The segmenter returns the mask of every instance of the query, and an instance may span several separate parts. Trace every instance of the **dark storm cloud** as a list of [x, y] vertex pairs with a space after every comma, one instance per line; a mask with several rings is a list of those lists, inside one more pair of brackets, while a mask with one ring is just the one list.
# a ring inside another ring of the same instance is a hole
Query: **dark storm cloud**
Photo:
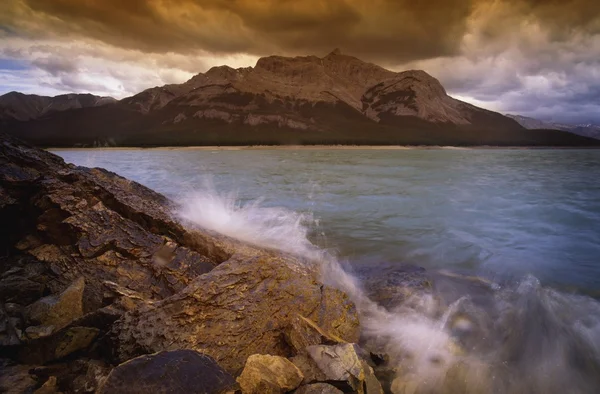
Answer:
[[474, 4], [469, 0], [431, 0], [426, 2], [409, 0], [312, 0], [305, 1], [287, 0], [151, 0], [147, 1], [99, 0], [5, 0], [12, 5], [12, 20], [4, 20], [3, 24], [28, 34], [44, 35], [48, 30], [55, 34], [91, 37], [121, 47], [140, 49], [150, 52], [174, 51], [182, 53], [198, 50], [220, 53], [245, 53], [261, 55], [274, 53], [322, 53], [338, 47], [349, 53], [366, 56], [373, 60], [385, 59], [399, 61], [456, 54]]

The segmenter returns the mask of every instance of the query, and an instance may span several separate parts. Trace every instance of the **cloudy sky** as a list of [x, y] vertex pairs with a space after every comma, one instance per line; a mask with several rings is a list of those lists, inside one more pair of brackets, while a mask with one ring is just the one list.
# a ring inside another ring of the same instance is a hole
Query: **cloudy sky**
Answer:
[[451, 95], [489, 109], [566, 122], [600, 122], [600, 0], [231, 0], [0, 0], [0, 94], [13, 90], [48, 95], [70, 92], [89, 92], [121, 98], [157, 85], [182, 82], [214, 65], [253, 66], [259, 56], [275, 54], [286, 55], [325, 55], [337, 46], [344, 52], [398, 71], [411, 68], [423, 69], [441, 80]]

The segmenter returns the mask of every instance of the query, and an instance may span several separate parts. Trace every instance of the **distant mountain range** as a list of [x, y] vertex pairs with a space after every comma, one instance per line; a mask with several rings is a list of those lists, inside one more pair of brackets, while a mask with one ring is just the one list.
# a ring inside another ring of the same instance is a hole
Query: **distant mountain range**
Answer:
[[255, 67], [233, 69], [227, 66], [216, 67], [195, 76], [185, 83], [152, 88], [118, 101], [110, 98], [87, 95], [65, 95], [52, 98], [21, 94], [13, 92], [0, 97], [0, 128], [34, 144], [45, 146], [95, 146], [100, 145], [145, 146], [289, 144], [458, 145], [468, 146], [485, 145], [548, 145], [552, 146], [599, 145], [599, 141], [558, 130], [527, 130], [516, 121], [501, 114], [483, 109], [450, 97], [438, 80], [423, 71], [414, 70], [397, 73], [343, 54], [337, 49], [326, 56], [288, 57], [272, 56], [259, 59]]
[[527, 129], [533, 130], [540, 129], [552, 129], [565, 131], [591, 138], [600, 139], [600, 125], [592, 124], [577, 124], [577, 125], [543, 121], [538, 119], [517, 115], [506, 114], [506, 116], [511, 118], [518, 122], [519, 124]]

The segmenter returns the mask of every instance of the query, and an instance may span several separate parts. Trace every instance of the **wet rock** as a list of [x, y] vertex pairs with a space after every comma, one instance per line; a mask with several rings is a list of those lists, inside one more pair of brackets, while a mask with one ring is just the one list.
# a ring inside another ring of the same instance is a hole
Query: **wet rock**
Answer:
[[363, 392], [363, 383], [366, 377], [365, 371], [363, 365], [358, 357], [352, 344], [342, 344], [334, 346], [329, 346], [321, 345], [309, 346], [306, 350], [310, 356], [325, 376], [325, 381], [336, 386], [345, 392], [356, 391]]
[[188, 394], [192, 393], [207, 394], [216, 394], [224, 392], [235, 384], [235, 380], [210, 357], [192, 350], [176, 350], [138, 357], [120, 365], [113, 370], [99, 389], [97, 394], [162, 394]]
[[342, 339], [335, 336], [324, 331], [313, 321], [301, 315], [297, 315], [291, 322], [289, 327], [286, 331], [286, 340], [297, 354], [305, 350], [308, 346], [322, 344], [332, 345], [344, 342]]
[[277, 356], [263, 355], [252, 355], [247, 360], [241, 375], [237, 380], [240, 385], [243, 394], [282, 394], [292, 390], [299, 386], [303, 379], [303, 376], [299, 369], [291, 362], [285, 358]]
[[370, 299], [387, 308], [392, 309], [400, 305], [413, 295], [417, 293], [431, 292], [433, 283], [431, 278], [424, 268], [410, 265], [392, 264], [382, 264], [374, 267], [370, 267], [359, 272], [368, 295]]
[[53, 327], [54, 331], [60, 329], [79, 317], [83, 316], [83, 306], [82, 302], [85, 283], [84, 278], [79, 278], [60, 295], [47, 296], [26, 307], [25, 312], [25, 318], [29, 323], [46, 327]]
[[294, 394], [342, 394], [344, 393], [332, 385], [325, 383], [314, 383], [316, 384], [305, 385], [300, 387], [294, 391]]
[[211, 356], [228, 371], [234, 373], [242, 368], [247, 358], [253, 354], [265, 353], [287, 357], [293, 354], [285, 339], [285, 334], [295, 317], [300, 314], [314, 321], [319, 327], [347, 341], [356, 341], [360, 332], [356, 308], [344, 293], [325, 286], [317, 281], [315, 271], [309, 266], [284, 256], [279, 255], [250, 258], [235, 257], [220, 265], [209, 273], [199, 277], [183, 291], [172, 297], [149, 306], [126, 313], [113, 327], [113, 336], [118, 359], [125, 360], [140, 353], [147, 353], [176, 348], [191, 348]]

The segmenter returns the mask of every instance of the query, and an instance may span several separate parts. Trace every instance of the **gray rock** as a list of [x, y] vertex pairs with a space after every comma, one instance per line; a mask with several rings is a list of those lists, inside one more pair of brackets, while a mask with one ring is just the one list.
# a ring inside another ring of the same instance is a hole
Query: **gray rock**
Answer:
[[366, 375], [362, 364], [352, 344], [339, 344], [341, 345], [330, 346], [320, 345], [310, 346], [306, 349], [311, 358], [317, 365], [326, 378], [325, 380], [346, 392], [351, 391], [361, 391]]

